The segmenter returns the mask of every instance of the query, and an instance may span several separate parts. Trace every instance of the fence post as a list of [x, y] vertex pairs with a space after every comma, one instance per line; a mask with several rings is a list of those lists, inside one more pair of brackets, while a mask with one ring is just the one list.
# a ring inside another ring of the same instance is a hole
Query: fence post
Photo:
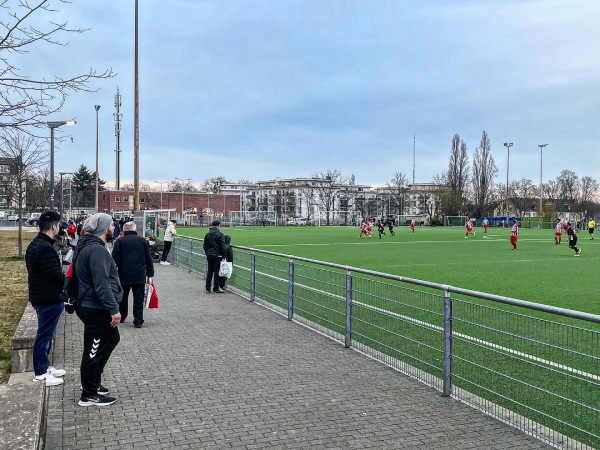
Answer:
[[193, 241], [191, 238], [189, 241], [190, 245], [189, 252], [189, 268], [191, 272], [193, 269], [192, 263], [193, 245]]
[[443, 357], [443, 396], [450, 396], [452, 389], [452, 382], [451, 378], [452, 374], [452, 300], [448, 290], [448, 286], [444, 286], [444, 311], [443, 315], [444, 319], [444, 326]]
[[288, 268], [288, 320], [292, 321], [293, 317], [294, 297], [294, 261], [290, 257]]
[[346, 300], [345, 335], [345, 348], [350, 348], [352, 341], [352, 275], [350, 270], [346, 270]]
[[255, 301], [255, 288], [256, 266], [256, 256], [255, 252], [251, 252], [250, 268], [251, 272], [250, 277], [250, 301]]

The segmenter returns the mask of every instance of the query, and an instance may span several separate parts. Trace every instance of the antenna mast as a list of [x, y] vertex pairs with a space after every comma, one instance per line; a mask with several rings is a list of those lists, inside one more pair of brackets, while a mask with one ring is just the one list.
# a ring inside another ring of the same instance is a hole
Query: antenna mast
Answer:
[[416, 136], [414, 133], [413, 138], [413, 175], [412, 180], [413, 186], [415, 183], [415, 164], [416, 154], [415, 150], [416, 144]]
[[115, 124], [116, 148], [115, 150], [116, 154], [116, 168], [115, 189], [120, 191], [120, 141], [121, 123], [123, 115], [120, 113], [121, 97], [117, 86], [117, 92], [115, 96], [115, 107], [116, 111], [114, 114]]

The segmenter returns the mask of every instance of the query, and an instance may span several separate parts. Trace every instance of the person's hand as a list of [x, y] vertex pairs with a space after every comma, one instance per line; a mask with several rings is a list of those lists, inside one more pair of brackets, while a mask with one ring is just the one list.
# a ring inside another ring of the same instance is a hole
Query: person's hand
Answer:
[[153, 279], [152, 277], [147, 277], [147, 279], [146, 283], [148, 284], [152, 283]]
[[117, 313], [111, 316], [112, 320], [111, 321], [111, 326], [114, 327], [118, 327], [119, 324], [121, 319], [121, 315], [120, 312]]

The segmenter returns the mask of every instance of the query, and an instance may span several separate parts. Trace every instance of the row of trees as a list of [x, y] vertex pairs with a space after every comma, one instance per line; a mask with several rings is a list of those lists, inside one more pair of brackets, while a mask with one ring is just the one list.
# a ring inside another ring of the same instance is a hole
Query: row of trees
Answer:
[[571, 170], [562, 170], [559, 176], [537, 186], [531, 179], [525, 178], [509, 182], [508, 190], [506, 184], [495, 182], [498, 170], [491, 152], [491, 145], [487, 132], [483, 131], [479, 146], [475, 149], [472, 165], [469, 161], [467, 146], [457, 133], [453, 136], [447, 172], [434, 176], [434, 183], [439, 186], [437, 193], [440, 200], [440, 214], [445, 215], [468, 214], [477, 217], [490, 214], [495, 210], [500, 209], [521, 215], [528, 211], [539, 210], [538, 203], [541, 195], [543, 201], [543, 214], [547, 215], [557, 211], [571, 210], [590, 213], [598, 210], [597, 193], [599, 185], [597, 181], [588, 176], [580, 177]]

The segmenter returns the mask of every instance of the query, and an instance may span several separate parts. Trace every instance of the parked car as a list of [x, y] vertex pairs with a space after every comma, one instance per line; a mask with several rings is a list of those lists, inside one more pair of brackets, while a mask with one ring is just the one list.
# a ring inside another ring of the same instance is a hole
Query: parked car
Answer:
[[286, 221], [286, 225], [305, 225], [309, 224], [309, 220], [307, 218], [295, 217], [291, 217]]
[[16, 214], [15, 214], [8, 215], [7, 220], [8, 221], [10, 221], [15, 222], [19, 220], [19, 216]]
[[[262, 218], [258, 216], [254, 216], [249, 219], [247, 223], [255, 225], [260, 225], [261, 219]], [[263, 217], [262, 219], [264, 223], [264, 225], [274, 225], [275, 221], [267, 217]]]
[[39, 218], [41, 215], [41, 213], [32, 213], [27, 222], [29, 225], [36, 226], [38, 225]]

